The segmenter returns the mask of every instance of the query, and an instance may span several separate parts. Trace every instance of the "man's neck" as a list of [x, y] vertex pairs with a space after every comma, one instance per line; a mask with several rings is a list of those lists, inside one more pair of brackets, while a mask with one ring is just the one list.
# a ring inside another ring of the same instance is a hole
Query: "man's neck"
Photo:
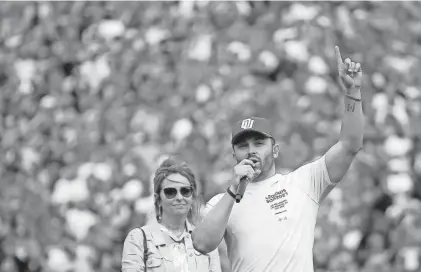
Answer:
[[253, 182], [258, 182], [263, 181], [269, 178], [270, 178], [276, 174], [275, 167], [273, 167], [269, 170], [271, 171], [266, 172], [262, 172], [259, 176], [254, 179], [253, 178]]

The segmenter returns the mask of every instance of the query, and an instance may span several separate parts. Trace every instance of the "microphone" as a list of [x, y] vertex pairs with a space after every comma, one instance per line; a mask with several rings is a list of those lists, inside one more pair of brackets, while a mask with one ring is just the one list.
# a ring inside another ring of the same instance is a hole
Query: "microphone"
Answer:
[[239, 203], [243, 197], [245, 190], [249, 182], [249, 178], [247, 176], [240, 178], [240, 182], [239, 185], [237, 189], [236, 196], [235, 201], [236, 199], [236, 203]]
[[[248, 184], [251, 180], [246, 175], [244, 178], [243, 176], [240, 180], [239, 186], [238, 186], [235, 199], [236, 199], [236, 203], [239, 203], [243, 197], [247, 186]], [[261, 172], [261, 170], [257, 170], [256, 169], [254, 177], [260, 174]]]

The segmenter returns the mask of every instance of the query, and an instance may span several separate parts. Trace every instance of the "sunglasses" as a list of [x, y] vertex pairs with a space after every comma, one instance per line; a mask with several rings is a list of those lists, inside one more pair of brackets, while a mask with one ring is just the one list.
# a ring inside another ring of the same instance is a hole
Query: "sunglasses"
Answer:
[[168, 187], [163, 189], [164, 195], [169, 199], [173, 199], [177, 194], [177, 192], [181, 192], [179, 193], [185, 198], [187, 198], [191, 196], [193, 192], [193, 188], [191, 187], [180, 187], [179, 189], [171, 187]]

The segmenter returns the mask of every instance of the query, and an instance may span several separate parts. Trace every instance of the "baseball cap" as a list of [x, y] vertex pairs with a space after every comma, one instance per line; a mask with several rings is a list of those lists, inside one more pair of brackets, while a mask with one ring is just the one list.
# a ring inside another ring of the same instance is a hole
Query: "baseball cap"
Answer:
[[244, 119], [236, 122], [232, 127], [232, 137], [231, 144], [234, 144], [240, 136], [248, 132], [256, 132], [262, 134], [267, 137], [273, 138], [273, 132], [272, 127], [268, 119], [257, 117], [248, 117]]

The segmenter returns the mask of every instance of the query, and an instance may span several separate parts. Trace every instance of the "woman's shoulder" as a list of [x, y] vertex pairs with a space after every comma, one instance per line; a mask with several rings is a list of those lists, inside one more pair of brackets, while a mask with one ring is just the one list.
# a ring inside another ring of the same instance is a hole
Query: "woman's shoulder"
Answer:
[[130, 244], [134, 244], [139, 245], [143, 243], [143, 235], [141, 229], [137, 227], [138, 228], [134, 228], [129, 231], [125, 239], [125, 245], [126, 243]]
[[156, 221], [153, 221], [149, 222], [145, 225], [139, 228], [139, 230], [141, 229], [145, 231], [145, 233], [149, 233], [159, 231], [161, 230], [161, 224], [160, 224]]
[[149, 223], [147, 224], [139, 227], [135, 227], [130, 230], [127, 235], [129, 237], [135, 237], [144, 238], [142, 237], [143, 235], [142, 230], [144, 231], [146, 236], [149, 236], [149, 233], [159, 228], [159, 226], [155, 226], [157, 225], [153, 223]]

